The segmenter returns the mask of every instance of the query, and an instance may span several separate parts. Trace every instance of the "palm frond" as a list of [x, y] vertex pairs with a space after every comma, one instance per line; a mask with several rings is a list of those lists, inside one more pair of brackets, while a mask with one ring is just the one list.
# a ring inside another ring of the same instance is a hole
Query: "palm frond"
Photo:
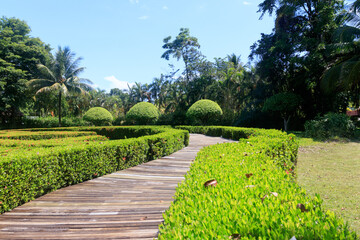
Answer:
[[73, 57], [72, 55], [71, 60], [69, 63], [66, 67], [66, 71], [68, 74], [72, 74], [74, 72], [78, 69], [83, 69], [85, 68], [81, 68], [78, 66], [80, 65], [80, 61], [84, 59], [81, 57], [76, 58], [78, 59], [73, 60], [72, 61]]
[[335, 65], [326, 71], [323, 75], [320, 85], [324, 92], [329, 94], [339, 90], [343, 91], [344, 90], [351, 90], [352, 86], [360, 83], [360, 56], [356, 56], [349, 59], [340, 62]]
[[36, 88], [35, 86], [45, 87], [46, 86], [50, 86], [55, 83], [48, 79], [33, 79], [31, 80], [30, 80], [26, 83], [28, 87], [32, 88]]
[[59, 90], [61, 87], [62, 86], [58, 83], [54, 83], [53, 85], [40, 88], [36, 93], [36, 94], [46, 92], [51, 92], [57, 90]]
[[85, 67], [79, 67], [81, 68], [71, 69], [71, 71], [67, 72], [67, 76], [77, 76], [85, 70]]
[[42, 74], [46, 77], [49, 78], [54, 79], [52, 80], [56, 81], [56, 78], [51, 70], [46, 66], [42, 64], [38, 64], [37, 66], [41, 73]]

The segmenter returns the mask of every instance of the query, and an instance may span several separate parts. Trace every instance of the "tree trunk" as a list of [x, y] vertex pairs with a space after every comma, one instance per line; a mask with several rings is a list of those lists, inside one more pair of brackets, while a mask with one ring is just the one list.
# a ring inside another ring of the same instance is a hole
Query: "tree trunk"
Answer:
[[58, 112], [59, 115], [59, 127], [61, 127], [61, 88], [59, 91], [59, 107], [58, 105], [59, 113]]
[[287, 132], [288, 130], [288, 124], [290, 120], [290, 116], [286, 119], [285, 117], [283, 118], [284, 122], [284, 131]]

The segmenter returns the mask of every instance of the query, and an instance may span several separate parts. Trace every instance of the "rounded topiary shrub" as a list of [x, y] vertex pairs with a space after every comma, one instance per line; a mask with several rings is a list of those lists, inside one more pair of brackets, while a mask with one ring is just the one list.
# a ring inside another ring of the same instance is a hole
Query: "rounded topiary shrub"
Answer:
[[130, 108], [126, 115], [126, 120], [134, 124], [138, 124], [142, 125], [151, 124], [155, 123], [156, 121], [159, 117], [159, 112], [157, 108], [152, 104], [148, 102], [140, 102]]
[[203, 99], [205, 100], [200, 100], [194, 103], [188, 110], [186, 114], [187, 117], [192, 125], [209, 125], [216, 124], [219, 120], [223, 113], [221, 108], [220, 107], [217, 103], [210, 100], [209, 100]]
[[95, 107], [88, 110], [83, 117], [83, 119], [97, 126], [111, 125], [113, 118], [112, 114], [107, 110], [104, 108], [99, 107]]
[[354, 124], [347, 115], [338, 113], [328, 113], [321, 117], [317, 117], [315, 120], [307, 121], [305, 124], [305, 132], [306, 136], [315, 138], [320, 139], [330, 139], [336, 137], [342, 137], [349, 138], [353, 137], [356, 128]]

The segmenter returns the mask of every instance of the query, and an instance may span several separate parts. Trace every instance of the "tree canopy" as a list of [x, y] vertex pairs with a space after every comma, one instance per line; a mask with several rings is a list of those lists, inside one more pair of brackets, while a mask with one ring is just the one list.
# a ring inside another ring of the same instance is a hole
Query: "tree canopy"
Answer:
[[47, 64], [50, 60], [50, 47], [44, 43], [38, 38], [34, 38], [29, 35], [30, 31], [30, 27], [25, 22], [15, 18], [8, 18], [4, 17], [0, 19], [0, 115], [1, 121], [9, 121], [15, 118], [19, 112], [20, 108], [25, 106], [29, 96], [26, 93], [26, 83], [28, 80], [37, 76], [38, 72], [36, 65], [40, 63]]

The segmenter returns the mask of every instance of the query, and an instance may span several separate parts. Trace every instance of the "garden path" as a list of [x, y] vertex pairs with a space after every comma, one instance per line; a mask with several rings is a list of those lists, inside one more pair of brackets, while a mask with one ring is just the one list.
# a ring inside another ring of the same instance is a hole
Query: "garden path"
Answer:
[[172, 202], [176, 187], [183, 179], [198, 151], [205, 146], [232, 141], [217, 137], [209, 137], [198, 134], [190, 134], [190, 144], [183, 149], [168, 156], [155, 160], [140, 165], [55, 191], [23, 205], [9, 212], [0, 215], [0, 239], [143, 239], [152, 239], [157, 237], [159, 224], [163, 221], [162, 215]]

